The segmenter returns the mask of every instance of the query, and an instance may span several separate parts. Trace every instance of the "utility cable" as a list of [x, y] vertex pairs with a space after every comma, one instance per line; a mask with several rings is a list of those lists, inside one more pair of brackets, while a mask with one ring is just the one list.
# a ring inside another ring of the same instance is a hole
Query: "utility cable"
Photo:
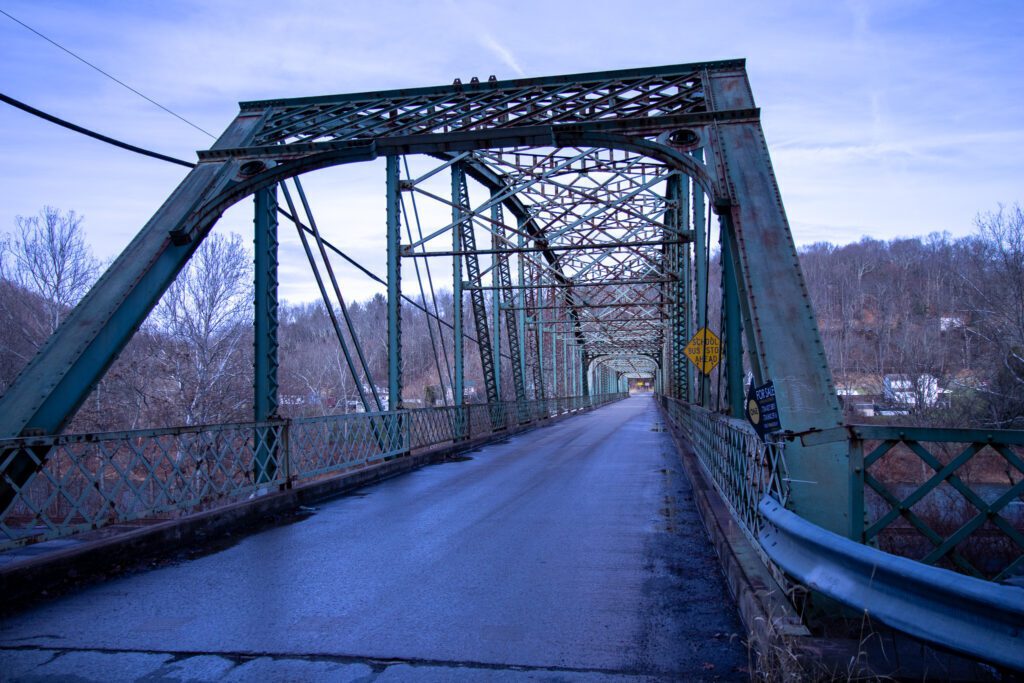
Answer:
[[[371, 392], [378, 411], [383, 411], [384, 407], [379, 395], [353, 323], [351, 319], [327, 251], [298, 176], [291, 178], [297, 191], [315, 240], [336, 297], [365, 378], [370, 387]], [[294, 210], [290, 204], [289, 209]]]
[[[441, 342], [441, 347], [450, 386], [454, 386], [452, 367], [444, 341], [443, 330], [441, 326], [441, 318], [430, 266], [429, 259], [425, 259], [424, 264], [429, 290], [431, 294], [431, 304], [434, 311], [434, 317], [438, 325], [438, 332]], [[419, 240], [423, 241], [422, 223], [420, 219], [415, 193], [409, 193]], [[407, 179], [412, 179], [407, 156], [403, 156], [403, 165]], [[425, 252], [425, 243], [422, 248]], [[454, 326], [452, 328], [454, 335]]]
[[215, 139], [215, 136], [197, 125], [135, 89], [77, 54], [1, 9], [0, 13], [53, 45], [78, 60], [137, 95], [192, 127], [210, 137]]
[[114, 146], [139, 154], [189, 168], [195, 168], [196, 164], [138, 147], [104, 135], [77, 125], [42, 111], [0, 92], [0, 100], [8, 104], [40, 118], [73, 131], [101, 141]]
[[[443, 402], [446, 408], [448, 405], [447, 395], [444, 382], [444, 375], [441, 367], [440, 358], [434, 332], [434, 323], [429, 317], [426, 321], [433, 355], [437, 371]], [[412, 235], [405, 204], [404, 197], [400, 196], [401, 213], [408, 237], [409, 241], [412, 242]], [[420, 272], [419, 264], [419, 260], [414, 260], [414, 263], [421, 299], [426, 302], [425, 292]], [[438, 333], [441, 334], [440, 326], [438, 326]]]

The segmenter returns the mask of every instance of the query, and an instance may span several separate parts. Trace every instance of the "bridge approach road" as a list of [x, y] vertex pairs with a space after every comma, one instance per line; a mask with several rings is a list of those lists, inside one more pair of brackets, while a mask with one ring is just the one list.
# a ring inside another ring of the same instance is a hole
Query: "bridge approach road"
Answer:
[[427, 467], [321, 505], [309, 518], [247, 536], [231, 547], [188, 561], [108, 581], [10, 616], [0, 627], [0, 680], [40, 680], [73, 676], [74, 680], [489, 680], [604, 681], [745, 679], [747, 659], [740, 622], [693, 504], [690, 488], [652, 398], [634, 397], [467, 454], [468, 459]]

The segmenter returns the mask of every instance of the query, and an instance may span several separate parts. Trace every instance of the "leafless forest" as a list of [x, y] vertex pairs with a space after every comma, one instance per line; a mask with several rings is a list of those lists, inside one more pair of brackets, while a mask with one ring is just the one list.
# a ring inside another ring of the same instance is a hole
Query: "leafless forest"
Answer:
[[[896, 414], [902, 422], [954, 426], [1024, 427], [1024, 210], [1017, 205], [978, 215], [973, 235], [956, 239], [943, 235], [882, 241], [867, 239], [844, 246], [821, 243], [800, 250], [803, 268], [835, 380], [852, 419], [863, 421]], [[98, 431], [251, 420], [252, 368], [252, 253], [245, 239], [235, 234], [208, 238], [187, 270], [179, 277], [80, 411], [68, 431]], [[82, 217], [47, 207], [36, 216], [20, 217], [0, 241], [0, 392], [8, 385], [103, 270], [84, 241]], [[282, 304], [280, 311], [281, 414], [310, 415], [344, 412], [354, 405], [356, 392], [322, 303]], [[417, 406], [446, 369], [439, 349], [451, 346], [451, 327], [428, 325], [428, 315], [407, 304], [403, 307], [404, 401]], [[379, 295], [367, 301], [349, 303], [349, 312], [376, 385], [387, 384], [385, 299]], [[453, 304], [450, 292], [439, 292], [437, 314], [450, 326]], [[475, 347], [467, 343], [467, 378], [481, 379]]]

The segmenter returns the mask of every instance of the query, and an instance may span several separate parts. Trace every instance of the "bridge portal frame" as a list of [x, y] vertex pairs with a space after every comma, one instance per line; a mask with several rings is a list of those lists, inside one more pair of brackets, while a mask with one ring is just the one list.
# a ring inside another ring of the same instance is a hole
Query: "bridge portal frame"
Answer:
[[[0, 401], [0, 436], [56, 434], [65, 426], [226, 209], [249, 195], [268, 206], [274, 186], [304, 173], [337, 165], [416, 154], [447, 158], [478, 150], [585, 147], [627, 150], [648, 157], [693, 180], [719, 216], [723, 247], [729, 404], [735, 414], [741, 407], [744, 350], [754, 381], [775, 380], [782, 425], [796, 433], [840, 426], [842, 418], [742, 59], [521, 80], [456, 83], [451, 86], [243, 103], [239, 114], [210, 149], [198, 153], [198, 163], [39, 352]], [[859, 525], [851, 513], [849, 464], [842, 445], [794, 446], [787, 452], [793, 481], [790, 502], [801, 515], [827, 528], [850, 536]], [[270, 223], [257, 214], [257, 236], [265, 231], [260, 279], [262, 349], [257, 356], [257, 413], [274, 414], [276, 299]], [[570, 279], [560, 272], [558, 255], [526, 205], [511, 196], [502, 202], [541, 253], [576, 322], [581, 305]], [[689, 332], [676, 317], [671, 334], [669, 393], [694, 397], [690, 370], [680, 373], [679, 340]], [[36, 464], [23, 458], [6, 461], [0, 482], [0, 507], [8, 506], [16, 490], [32, 476]], [[399, 293], [397, 211], [389, 211], [388, 295]], [[463, 165], [467, 174], [495, 192], [505, 188], [504, 179], [470, 157]], [[398, 303], [389, 304], [389, 347], [394, 355], [400, 346]], [[666, 297], [677, 313], [690, 303], [689, 280], [683, 282], [684, 305], [677, 285], [666, 287]], [[703, 244], [696, 242], [696, 295], [706, 294], [707, 260], [700, 257]], [[400, 365], [393, 354], [389, 384], [400, 391]], [[585, 336], [578, 324], [573, 331], [585, 361], [588, 356]], [[396, 189], [389, 163], [389, 205]], [[705, 203], [692, 197], [695, 221]], [[521, 312], [518, 332], [527, 333]]]

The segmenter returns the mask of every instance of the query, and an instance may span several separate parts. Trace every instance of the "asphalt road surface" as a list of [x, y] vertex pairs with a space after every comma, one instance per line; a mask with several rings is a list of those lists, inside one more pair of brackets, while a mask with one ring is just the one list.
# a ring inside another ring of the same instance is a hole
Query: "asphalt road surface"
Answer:
[[115, 680], [551, 681], [746, 680], [747, 653], [736, 611], [694, 506], [691, 493], [652, 397], [634, 397], [467, 454], [469, 459], [430, 466], [323, 504], [306, 519], [246, 536], [233, 546], [198, 558], [97, 584], [7, 618], [0, 626], [0, 680]]

